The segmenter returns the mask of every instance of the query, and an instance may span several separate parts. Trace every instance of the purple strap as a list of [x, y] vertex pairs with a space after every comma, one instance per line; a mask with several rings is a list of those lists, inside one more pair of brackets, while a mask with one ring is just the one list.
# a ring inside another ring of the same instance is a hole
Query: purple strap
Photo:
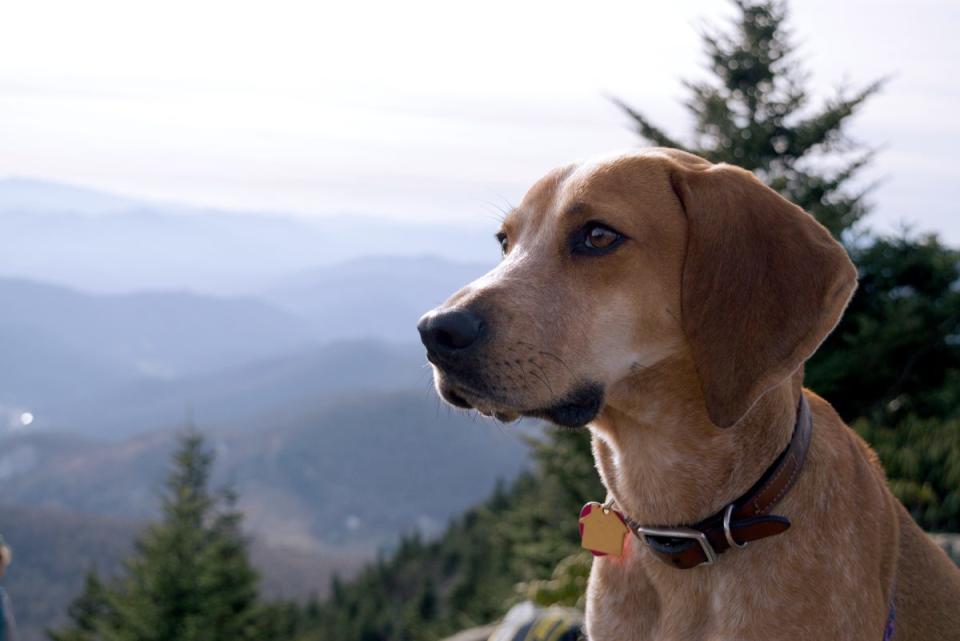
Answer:
[[895, 602], [893, 597], [891, 601], [883, 638], [883, 641], [891, 641], [893, 638], [895, 630]]

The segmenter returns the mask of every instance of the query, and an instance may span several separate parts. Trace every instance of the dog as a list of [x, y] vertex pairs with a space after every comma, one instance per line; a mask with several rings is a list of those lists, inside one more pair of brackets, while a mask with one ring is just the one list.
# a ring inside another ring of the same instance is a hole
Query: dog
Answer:
[[[896, 641], [960, 639], [960, 571], [914, 522], [888, 488], [876, 456], [823, 399], [802, 387], [803, 365], [838, 322], [856, 287], [857, 273], [843, 248], [814, 218], [773, 191], [748, 171], [676, 150], [652, 148], [561, 167], [538, 181], [505, 219], [497, 236], [504, 256], [498, 266], [425, 315], [418, 324], [439, 393], [448, 403], [507, 421], [526, 415], [589, 431], [597, 469], [609, 494], [602, 513], [616, 515], [634, 533], [623, 536], [622, 551], [594, 559], [587, 591], [586, 632], [592, 641], [810, 639]], [[747, 506], [765, 491], [764, 505]], [[702, 537], [696, 527], [714, 528]]]

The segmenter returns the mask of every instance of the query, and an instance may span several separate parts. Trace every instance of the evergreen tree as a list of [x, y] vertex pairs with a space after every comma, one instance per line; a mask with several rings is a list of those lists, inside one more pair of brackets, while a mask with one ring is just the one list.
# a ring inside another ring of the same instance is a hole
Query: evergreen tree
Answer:
[[960, 252], [945, 246], [936, 237], [904, 235], [876, 238], [870, 243], [851, 248], [851, 254], [860, 271], [859, 288], [840, 325], [819, 350], [807, 368], [806, 384], [827, 398], [844, 418], [867, 417], [876, 422], [890, 425], [912, 414], [924, 418], [960, 418], [960, 300]]
[[[865, 190], [851, 187], [850, 182], [871, 158], [872, 151], [862, 149], [844, 132], [849, 118], [883, 85], [879, 80], [849, 95], [841, 92], [816, 109], [809, 109], [810, 97], [804, 86], [805, 78], [785, 24], [787, 6], [779, 0], [733, 0], [738, 13], [730, 32], [715, 31], [703, 34], [712, 79], [685, 83], [691, 94], [685, 105], [695, 119], [695, 133], [687, 143], [673, 137], [623, 101], [615, 101], [634, 122], [638, 135], [651, 144], [686, 149], [714, 162], [728, 162], [756, 172], [769, 185], [816, 217], [838, 238], [866, 213]], [[823, 169], [833, 164], [834, 170]]]
[[48, 634], [52, 641], [97, 641], [102, 638], [98, 632], [99, 627], [111, 616], [105, 588], [95, 570], [91, 570], [85, 577], [84, 586], [81, 593], [68, 608], [68, 615], [71, 625], [59, 631], [51, 629]]
[[93, 575], [70, 610], [71, 625], [50, 635], [56, 641], [237, 641], [258, 639], [257, 575], [247, 560], [246, 542], [240, 530], [240, 515], [233, 507], [234, 499], [230, 494], [214, 495], [208, 488], [213, 457], [198, 433], [182, 435], [162, 497], [162, 520], [146, 528], [136, 541], [133, 555], [124, 562], [125, 574], [105, 588]]
[[687, 149], [714, 162], [726, 162], [750, 169], [776, 190], [818, 218], [847, 247], [860, 272], [860, 286], [840, 324], [807, 365], [807, 385], [830, 399], [848, 422], [863, 417], [889, 424], [911, 414], [927, 417], [957, 416], [960, 396], [960, 316], [958, 312], [958, 253], [931, 237], [916, 238], [906, 234], [886, 239], [851, 233], [869, 209], [863, 189], [850, 186], [873, 154], [855, 143], [845, 132], [851, 116], [883, 86], [880, 80], [848, 95], [842, 92], [813, 109], [786, 23], [787, 7], [781, 0], [733, 0], [737, 15], [729, 31], [709, 31], [703, 36], [711, 78], [686, 84], [691, 94], [685, 105], [695, 119], [694, 131], [687, 144], [671, 136], [634, 108], [617, 101], [633, 121], [641, 138], [650, 143]]

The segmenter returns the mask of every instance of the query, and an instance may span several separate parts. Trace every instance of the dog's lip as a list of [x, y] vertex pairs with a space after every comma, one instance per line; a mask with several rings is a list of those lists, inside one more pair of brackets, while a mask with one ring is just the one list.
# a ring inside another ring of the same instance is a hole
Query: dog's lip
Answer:
[[486, 416], [492, 416], [504, 422], [510, 422], [522, 416], [526, 416], [544, 419], [561, 426], [575, 428], [583, 427], [595, 418], [603, 408], [605, 392], [603, 385], [589, 381], [582, 382], [562, 396], [552, 399], [549, 404], [532, 408], [519, 408], [511, 405], [488, 390], [478, 389], [470, 374], [464, 374], [438, 364], [428, 352], [428, 359], [436, 370], [439, 394], [451, 404], [462, 409], [473, 409]]
[[467, 409], [473, 409], [486, 417], [493, 417], [502, 422], [512, 422], [522, 417], [540, 418], [561, 426], [573, 428], [583, 427], [595, 418], [602, 410], [604, 398], [604, 390], [601, 385], [594, 383], [585, 383], [575, 388], [570, 392], [549, 405], [532, 409], [523, 409], [507, 406], [502, 402], [466, 385], [449, 382], [441, 386], [441, 395], [453, 405]]
[[458, 407], [466, 409], [475, 409], [474, 405], [469, 401], [458, 391], [452, 388], [445, 388], [441, 393], [445, 400]]
[[472, 409], [485, 416], [495, 418], [499, 421], [507, 423], [517, 420], [526, 413], [519, 410], [504, 407], [501, 403], [490, 399], [488, 395], [464, 385], [454, 383], [441, 385], [441, 394], [447, 401], [456, 406], [466, 409]]
[[474, 409], [483, 413], [481, 407], [486, 405], [485, 401], [486, 395], [478, 390], [472, 388], [459, 382], [445, 381], [439, 385], [439, 391], [442, 397], [453, 405], [467, 409]]

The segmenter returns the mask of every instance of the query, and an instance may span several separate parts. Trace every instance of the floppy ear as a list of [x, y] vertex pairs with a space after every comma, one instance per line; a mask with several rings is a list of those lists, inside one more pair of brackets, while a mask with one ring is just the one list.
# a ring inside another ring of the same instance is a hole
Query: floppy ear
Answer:
[[682, 278], [682, 325], [698, 371], [708, 414], [716, 426], [729, 427], [743, 417], [763, 394], [795, 372], [835, 327], [855, 288], [857, 273], [845, 251], [814, 218], [760, 182], [752, 173], [726, 164], [695, 167], [674, 164], [671, 174], [672, 183], [686, 213], [688, 230], [687, 248]]

